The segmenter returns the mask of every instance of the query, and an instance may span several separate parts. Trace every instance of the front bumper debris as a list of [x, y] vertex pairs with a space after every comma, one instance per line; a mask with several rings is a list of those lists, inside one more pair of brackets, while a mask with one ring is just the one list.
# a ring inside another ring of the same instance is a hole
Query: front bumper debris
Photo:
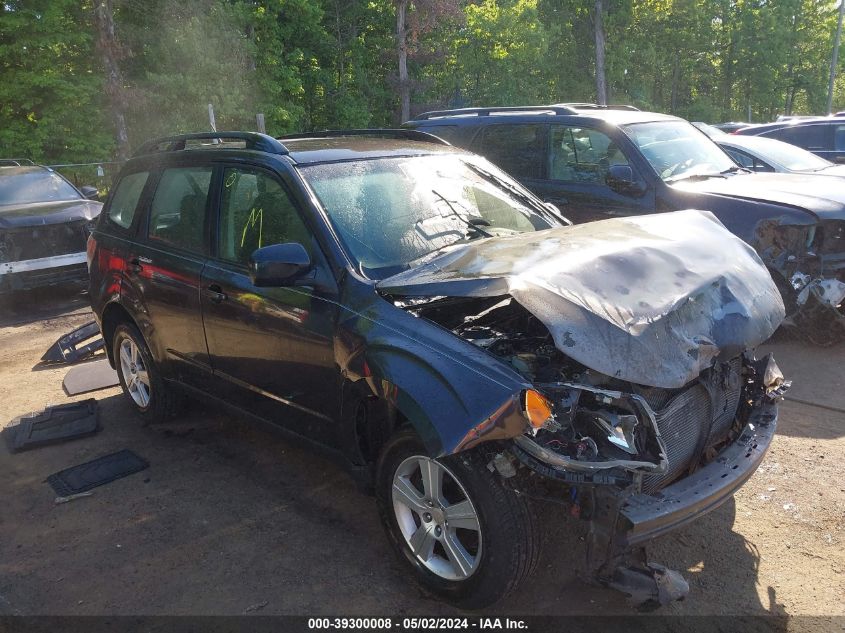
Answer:
[[630, 496], [620, 510], [626, 542], [630, 545], [644, 543], [664, 533], [682, 526], [697, 517], [716, 508], [726, 501], [746, 482], [759, 466], [774, 437], [777, 421], [777, 404], [767, 404], [754, 411], [741, 435], [714, 460], [694, 473], [663, 489], [655, 495], [638, 494]]
[[679, 573], [647, 561], [645, 545], [656, 537], [678, 528], [716, 508], [729, 499], [756, 471], [773, 439], [777, 423], [777, 406], [773, 400], [762, 404], [753, 410], [741, 435], [715, 459], [692, 474], [652, 495], [639, 493], [631, 495], [610, 487], [597, 487], [587, 549], [587, 569], [593, 579], [606, 586], [625, 593], [633, 604], [643, 610], [653, 609], [675, 600], [682, 600], [688, 592], [688, 585]]

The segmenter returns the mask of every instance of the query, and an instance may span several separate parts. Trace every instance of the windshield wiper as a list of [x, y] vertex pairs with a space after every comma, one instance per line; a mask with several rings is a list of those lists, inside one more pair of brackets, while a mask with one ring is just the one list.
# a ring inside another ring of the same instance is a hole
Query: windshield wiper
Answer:
[[460, 214], [454, 206], [453, 203], [436, 190], [432, 189], [432, 193], [444, 202], [445, 202], [452, 214], [464, 224], [472, 231], [485, 237], [493, 237], [492, 234], [482, 229], [480, 225], [487, 226], [491, 226], [491, 223], [487, 220], [483, 218], [466, 218]]

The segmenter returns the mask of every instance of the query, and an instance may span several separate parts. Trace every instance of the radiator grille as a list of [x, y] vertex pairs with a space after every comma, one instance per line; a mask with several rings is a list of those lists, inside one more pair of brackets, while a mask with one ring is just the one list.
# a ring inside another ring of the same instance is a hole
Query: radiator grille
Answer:
[[[666, 398], [670, 392], [653, 389], [641, 390], [641, 394], [655, 411], [656, 421], [666, 448], [669, 467], [666, 473], [645, 477], [643, 485], [644, 492], [653, 492], [667, 485], [680, 476], [701, 456], [697, 449], [700, 445], [705, 448], [723, 439], [729, 431], [737, 412], [741, 391], [741, 359], [737, 358], [730, 362], [703, 373], [700, 380], [693, 383], [672, 397]], [[702, 446], [701, 439], [703, 433], [708, 433], [707, 440]]]
[[87, 228], [88, 220], [83, 219], [59, 224], [17, 228], [0, 231], [0, 262], [12, 262], [80, 252], [85, 252], [88, 233]]

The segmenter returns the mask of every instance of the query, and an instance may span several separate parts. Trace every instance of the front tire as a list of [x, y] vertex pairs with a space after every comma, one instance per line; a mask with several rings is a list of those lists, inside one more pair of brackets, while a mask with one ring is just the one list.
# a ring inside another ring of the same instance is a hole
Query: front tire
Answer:
[[484, 458], [475, 450], [439, 459], [430, 459], [417, 435], [408, 428], [397, 433], [384, 447], [377, 468], [376, 492], [379, 511], [388, 536], [400, 558], [408, 563], [416, 579], [426, 590], [459, 607], [477, 609], [493, 604], [515, 589], [536, 567], [540, 551], [540, 541], [537, 520], [525, 498], [504, 487], [499, 475], [488, 471]]
[[180, 399], [164, 381], [146, 343], [138, 330], [133, 324], [121, 323], [116, 328], [114, 333], [112, 351], [114, 355], [115, 366], [121, 387], [130, 405], [141, 418], [144, 425], [156, 422], [163, 422], [172, 417], [177, 411]]

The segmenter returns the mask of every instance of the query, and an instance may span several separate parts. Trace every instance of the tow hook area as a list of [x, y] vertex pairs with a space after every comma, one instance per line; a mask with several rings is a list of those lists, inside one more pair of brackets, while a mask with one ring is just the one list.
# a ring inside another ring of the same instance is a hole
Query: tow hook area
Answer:
[[627, 595], [631, 605], [641, 611], [651, 611], [675, 601], [683, 600], [689, 592], [689, 585], [679, 572], [647, 561], [646, 549], [642, 546], [630, 547], [620, 524], [620, 511], [625, 495], [606, 488], [596, 488], [594, 512], [589, 531], [586, 552], [586, 567], [592, 581]]

